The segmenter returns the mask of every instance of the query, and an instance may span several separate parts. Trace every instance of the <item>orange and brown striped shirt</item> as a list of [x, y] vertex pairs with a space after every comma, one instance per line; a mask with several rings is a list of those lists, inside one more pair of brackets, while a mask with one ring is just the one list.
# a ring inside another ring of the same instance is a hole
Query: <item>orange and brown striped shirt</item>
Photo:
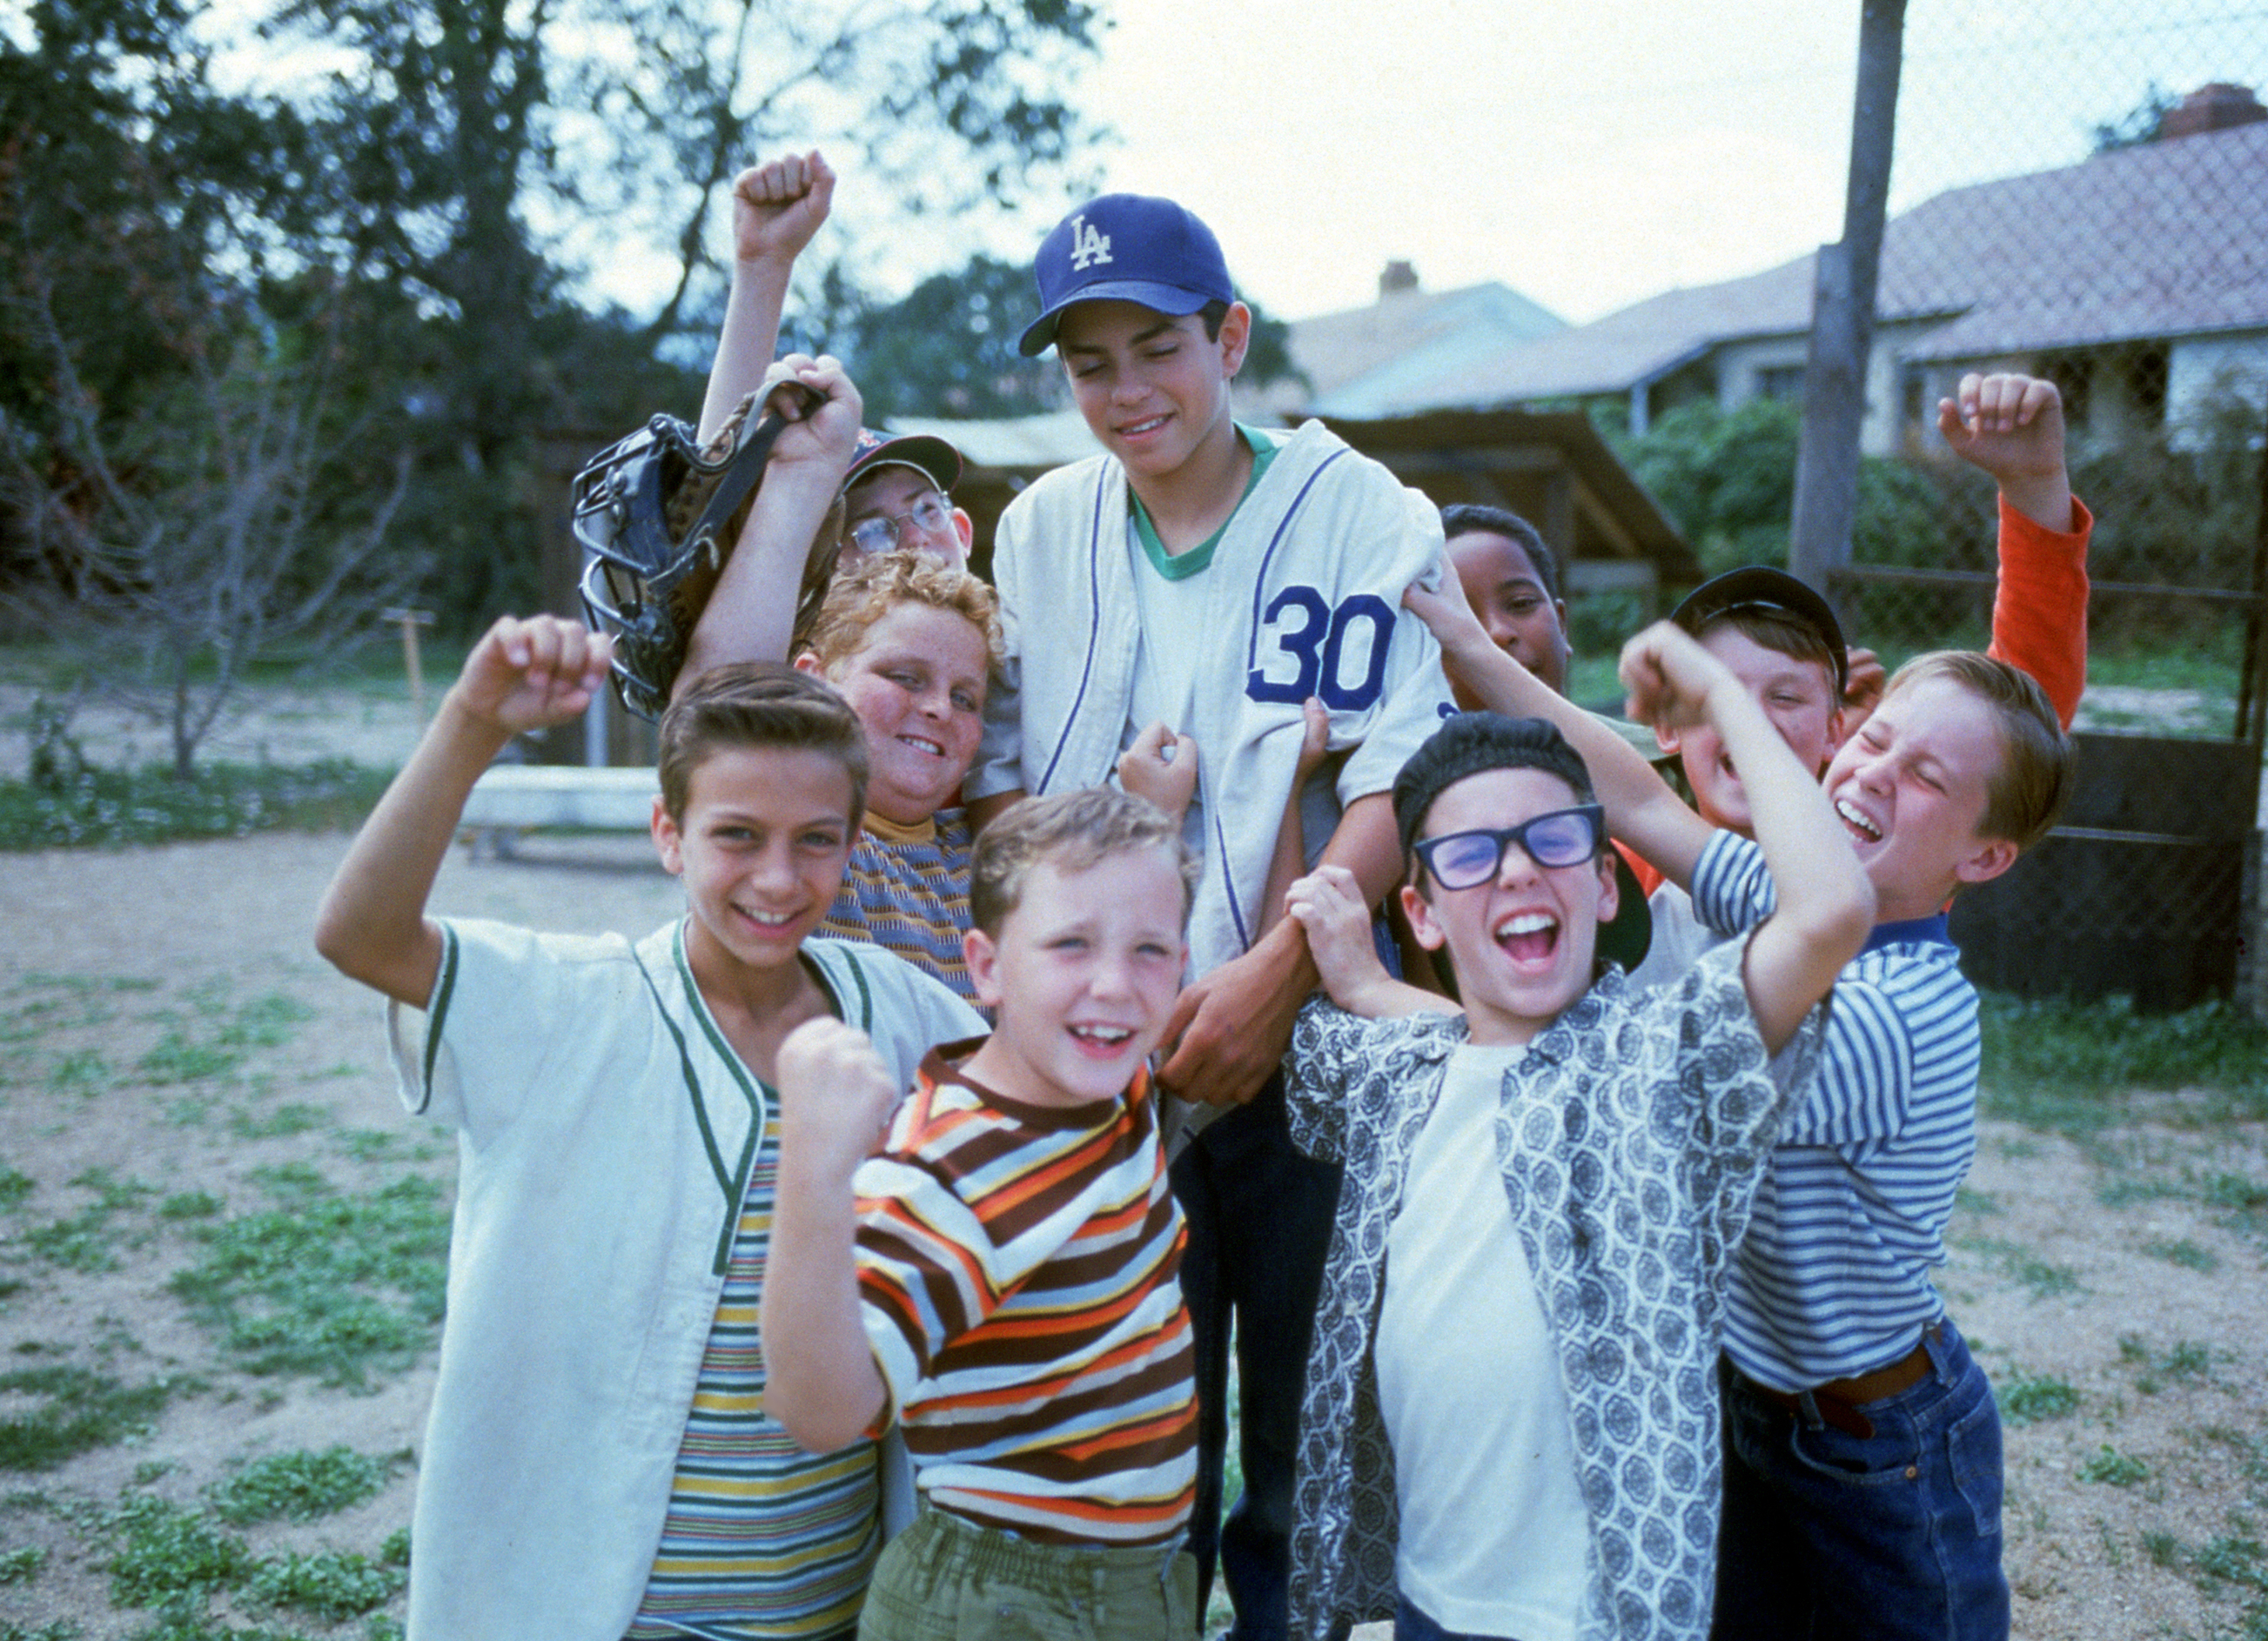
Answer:
[[1027, 1105], [974, 1085], [933, 1051], [893, 1122], [883, 1152], [858, 1168], [858, 1277], [865, 1329], [927, 1500], [960, 1516], [1044, 1542], [1115, 1545], [1168, 1542], [1183, 1530], [1192, 1506], [1195, 1469], [1194, 1361], [1178, 1276], [1186, 1229], [1171, 1192], [1147, 1077], [1116, 1100], [1062, 1108]]

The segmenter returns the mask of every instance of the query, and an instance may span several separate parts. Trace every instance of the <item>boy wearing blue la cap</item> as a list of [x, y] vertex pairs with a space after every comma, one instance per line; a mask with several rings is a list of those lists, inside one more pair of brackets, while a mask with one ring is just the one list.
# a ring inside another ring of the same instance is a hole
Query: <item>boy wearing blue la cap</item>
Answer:
[[[1000, 520], [993, 566], [1003, 612], [1007, 675], [987, 701], [985, 742], [965, 789], [980, 820], [1018, 798], [1103, 783], [1141, 732], [1157, 724], [1195, 741], [1198, 776], [1184, 831], [1203, 867], [1189, 926], [1190, 981], [1167, 1029], [1160, 1085], [1197, 1107], [1173, 1172], [1191, 1235], [1182, 1273], [1198, 1348], [1202, 1468], [1192, 1542], [1210, 1577], [1220, 1501], [1229, 1317], [1236, 1315], [1245, 1494], [1218, 1534], [1218, 1555], [1237, 1609], [1235, 1641], [1270, 1641], [1284, 1634], [1292, 1483], [1304, 1359], [1336, 1193], [1337, 1173], [1292, 1150], [1278, 1070], [1300, 1004], [1317, 982], [1303, 931], [1288, 917], [1263, 930], [1267, 872], [1294, 792], [1304, 859], [1347, 866], [1373, 906], [1397, 877], [1399, 849], [1389, 796], [1395, 774], [1451, 706], [1435, 641], [1398, 606], [1402, 586], [1436, 572], [1442, 537], [1432, 504], [1315, 423], [1285, 435], [1238, 425], [1229, 399], [1252, 329], [1211, 229], [1174, 201], [1113, 194], [1080, 207], [1048, 234], [1035, 261], [1040, 312], [1020, 342], [1027, 356], [1056, 347], [1079, 408], [1105, 453], [1044, 475], [1018, 497]], [[1329, 757], [1304, 785], [1298, 774], [1310, 698], [1328, 713]]]

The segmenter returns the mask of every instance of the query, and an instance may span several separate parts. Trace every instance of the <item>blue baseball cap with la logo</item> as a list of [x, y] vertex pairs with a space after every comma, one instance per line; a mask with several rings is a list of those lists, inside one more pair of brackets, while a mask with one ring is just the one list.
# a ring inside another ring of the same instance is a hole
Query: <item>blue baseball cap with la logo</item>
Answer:
[[1062, 311], [1076, 301], [1124, 299], [1173, 316], [1194, 313], [1212, 302], [1232, 303], [1236, 299], [1219, 242], [1211, 230], [1191, 212], [1168, 199], [1126, 194], [1102, 195], [1066, 217], [1043, 239], [1034, 265], [1042, 313], [1020, 338], [1020, 353], [1036, 357], [1055, 342]]

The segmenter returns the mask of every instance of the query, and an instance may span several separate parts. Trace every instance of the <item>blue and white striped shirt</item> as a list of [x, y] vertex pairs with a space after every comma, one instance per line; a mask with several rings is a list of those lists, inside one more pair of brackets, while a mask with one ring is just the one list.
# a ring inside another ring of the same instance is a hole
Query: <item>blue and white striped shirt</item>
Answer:
[[[1927, 1271], [1945, 1261], [1943, 1236], [1957, 1190], [1973, 1159], [1980, 1042], [1976, 992], [1962, 975], [1942, 916], [1880, 925], [1835, 984], [1819, 1073], [1808, 1096], [1791, 1111], [1766, 1171], [1727, 1291], [1726, 1352], [1746, 1376], [1771, 1388], [1792, 1393], [1877, 1368], [1903, 1358], [1945, 1309]], [[1752, 927], [1771, 910], [1774, 889], [1756, 844], [1720, 832], [1701, 856], [1693, 883], [1694, 907], [1704, 923], [1726, 932]]]

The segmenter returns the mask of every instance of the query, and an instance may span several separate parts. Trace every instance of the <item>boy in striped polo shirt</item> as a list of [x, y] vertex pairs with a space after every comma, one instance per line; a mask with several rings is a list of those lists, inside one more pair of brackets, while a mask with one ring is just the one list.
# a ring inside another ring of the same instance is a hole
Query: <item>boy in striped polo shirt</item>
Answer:
[[[1726, 1498], [1714, 1635], [1720, 1639], [1811, 1634], [1997, 1641], [2009, 1633], [2009, 1591], [2000, 1566], [2001, 1439], [1992, 1393], [1930, 1280], [1958, 1188], [1973, 1159], [1980, 1041], [1977, 999], [1948, 935], [1945, 907], [1961, 887], [1999, 875], [2048, 830], [2073, 784], [2072, 747], [2043, 689], [2018, 668], [1974, 651], [1940, 651], [1911, 659], [1892, 677], [1879, 707], [1831, 761], [1824, 784], [1880, 899], [1878, 927], [1839, 981], [1817, 1088], [1782, 1131], [1727, 1292]], [[1710, 927], [1738, 929], [1771, 906], [1772, 885], [1750, 860], [1694, 903]]]
[[1195, 1494], [1194, 1355], [1177, 1274], [1186, 1233], [1168, 1183], [1147, 1064], [1178, 995], [1195, 865], [1174, 823], [1144, 800], [1101, 787], [1028, 802], [988, 828], [976, 848], [967, 958], [980, 997], [999, 1015], [991, 1036], [932, 1053], [909, 1097], [856, 1031], [817, 1021], [783, 1045], [785, 1138], [762, 1334], [773, 1375], [767, 1409], [810, 1450], [824, 1453], [896, 1418], [911, 1454], [924, 1510], [914, 1526], [886, 1547], [860, 1622], [861, 1637], [937, 1641], [995, 1634], [1087, 1634], [1109, 1641], [1189, 1641], [1197, 1630], [1195, 1559], [1182, 1548]]

